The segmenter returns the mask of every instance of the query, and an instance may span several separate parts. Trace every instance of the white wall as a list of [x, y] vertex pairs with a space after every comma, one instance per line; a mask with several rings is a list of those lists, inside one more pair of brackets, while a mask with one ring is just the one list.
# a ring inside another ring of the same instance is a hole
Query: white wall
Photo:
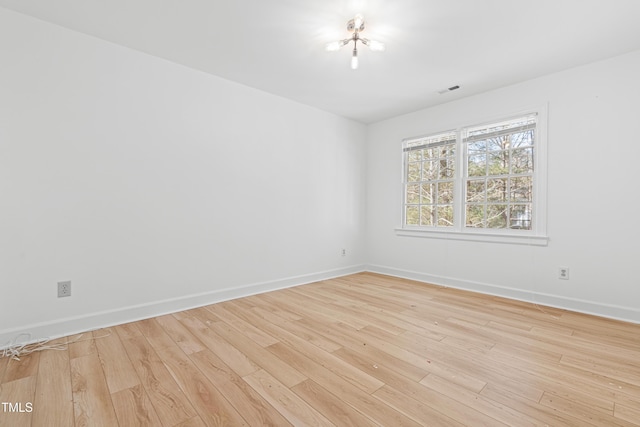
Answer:
[[[640, 51], [625, 55], [373, 124], [368, 128], [367, 229], [368, 261], [372, 270], [443, 284], [640, 322], [640, 275], [638, 271], [640, 232], [640, 200], [636, 183], [640, 166], [640, 141], [635, 131], [640, 115]], [[548, 104], [548, 247], [540, 247], [429, 239], [395, 236], [394, 227], [400, 226], [401, 198], [401, 139], [449, 129], [457, 125], [475, 124], [491, 117], [511, 114], [525, 108]], [[570, 266], [570, 281], [557, 280], [558, 266]]]
[[[361, 270], [364, 260], [363, 222], [365, 202], [364, 125], [169, 62], [52, 25], [0, 8], [0, 347], [23, 331], [35, 337], [65, 334], [227, 298]], [[58, 300], [56, 282], [72, 280], [72, 297]]]

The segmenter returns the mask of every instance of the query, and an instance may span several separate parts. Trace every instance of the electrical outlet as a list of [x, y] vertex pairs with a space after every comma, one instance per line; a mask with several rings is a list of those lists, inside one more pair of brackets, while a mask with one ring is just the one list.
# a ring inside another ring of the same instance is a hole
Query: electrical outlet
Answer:
[[57, 283], [58, 287], [58, 298], [63, 297], [67, 297], [71, 296], [71, 281], [63, 281]]
[[569, 280], [569, 268], [567, 267], [559, 267], [558, 272], [558, 278], [564, 280]]
[[346, 256], [346, 249], [343, 248], [341, 254], [343, 257]]

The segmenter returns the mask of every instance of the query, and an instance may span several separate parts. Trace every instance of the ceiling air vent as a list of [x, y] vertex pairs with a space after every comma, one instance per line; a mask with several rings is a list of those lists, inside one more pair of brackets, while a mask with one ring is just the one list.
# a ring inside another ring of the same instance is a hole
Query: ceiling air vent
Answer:
[[455, 85], [445, 89], [438, 91], [439, 94], [444, 94], [449, 92], [452, 91], [459, 89], [460, 87], [459, 85]]

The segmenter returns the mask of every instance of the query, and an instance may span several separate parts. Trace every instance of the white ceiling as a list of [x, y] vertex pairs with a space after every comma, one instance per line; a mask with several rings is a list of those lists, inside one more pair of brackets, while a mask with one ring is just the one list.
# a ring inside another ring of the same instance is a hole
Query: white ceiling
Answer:
[[[550, 73], [640, 49], [640, 0], [0, 0], [1, 6], [262, 90], [366, 123], [373, 122]], [[345, 23], [357, 13], [364, 14], [367, 27], [363, 36], [384, 42], [388, 49], [380, 54], [360, 49], [360, 69], [350, 70], [350, 50], [347, 46], [338, 52], [324, 52], [326, 42], [348, 37]], [[441, 95], [437, 91], [458, 84], [462, 89]]]

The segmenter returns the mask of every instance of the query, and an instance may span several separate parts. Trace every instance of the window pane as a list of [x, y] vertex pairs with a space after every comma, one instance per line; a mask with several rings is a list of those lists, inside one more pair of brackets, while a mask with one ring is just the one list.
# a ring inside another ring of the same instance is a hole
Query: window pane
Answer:
[[448, 144], [438, 148], [438, 154], [436, 154], [440, 157], [453, 157], [455, 153], [455, 145], [453, 144]]
[[511, 202], [532, 202], [532, 178], [528, 176], [524, 176], [522, 177], [515, 177], [510, 179], [510, 186]]
[[416, 184], [407, 185], [406, 199], [406, 203], [411, 204], [415, 204], [419, 203], [420, 199], [420, 186], [417, 184]]
[[477, 152], [485, 152], [486, 150], [486, 141], [482, 140], [480, 141], [476, 141], [468, 144], [468, 146], [467, 146], [469, 154], [474, 154]]
[[438, 226], [443, 226], [447, 227], [449, 226], [453, 226], [453, 207], [449, 205], [445, 206], [438, 206], [437, 208], [438, 222]]
[[467, 205], [466, 210], [466, 226], [474, 228], [484, 228], [484, 205]]
[[412, 151], [409, 151], [408, 154], [408, 160], [409, 162], [413, 162], [422, 160], [422, 150], [416, 150]]
[[435, 184], [422, 184], [421, 187], [421, 196], [420, 203], [427, 204], [431, 204], [435, 202]]
[[468, 176], [486, 176], [486, 153], [478, 154], [469, 155], [468, 160]]
[[521, 205], [514, 205], [510, 206], [510, 228], [515, 229], [520, 229], [531, 230], [531, 204], [523, 204]]
[[406, 209], [406, 224], [409, 225], [419, 225], [419, 213], [418, 206], [407, 206]]
[[509, 155], [508, 151], [504, 150], [500, 151], [489, 152], [489, 162], [488, 175], [507, 175], [509, 172]]
[[533, 147], [528, 148], [518, 149], [512, 151], [512, 174], [529, 173], [533, 173]]
[[421, 206], [420, 211], [420, 217], [421, 225], [426, 226], [432, 226], [434, 223], [434, 215], [435, 213], [432, 206]]
[[487, 149], [489, 152], [500, 151], [504, 150], [508, 148], [510, 140], [509, 140], [508, 136], [501, 136], [503, 137], [491, 138], [486, 141], [487, 145]]
[[471, 180], [467, 182], [467, 191], [466, 202], [484, 202], [485, 198], [485, 180]]
[[534, 137], [534, 130], [528, 130], [530, 131], [515, 133], [511, 135], [511, 147], [514, 148], [524, 147], [533, 145]]
[[[431, 148], [427, 148], [423, 150], [423, 160], [425, 160], [430, 159], [434, 157], [434, 153], [433, 155], [434, 150]], [[437, 158], [437, 155], [436, 156]]]
[[418, 162], [411, 162], [413, 163], [409, 163], [408, 167], [407, 176], [407, 181], [410, 182], [416, 182], [420, 181], [420, 163]]
[[423, 169], [422, 178], [423, 181], [428, 181], [437, 179], [437, 173], [438, 165], [437, 161], [424, 161], [422, 164]]
[[453, 181], [448, 181], [446, 182], [442, 182], [438, 183], [438, 195], [437, 204], [449, 204], [453, 203]]
[[506, 205], [487, 205], [487, 228], [497, 228], [501, 229], [503, 228], [507, 228], [507, 209]]
[[488, 202], [502, 202], [507, 201], [507, 178], [499, 178], [497, 179], [487, 179], [486, 197]]
[[447, 159], [443, 159], [439, 161], [439, 178], [441, 179], [454, 178], [454, 158], [449, 158]]

